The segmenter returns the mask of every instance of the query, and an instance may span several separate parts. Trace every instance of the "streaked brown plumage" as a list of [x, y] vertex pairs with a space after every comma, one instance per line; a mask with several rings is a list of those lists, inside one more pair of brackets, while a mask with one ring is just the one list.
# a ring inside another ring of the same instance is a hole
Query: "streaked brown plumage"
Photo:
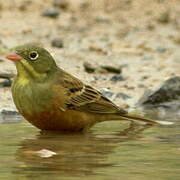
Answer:
[[83, 84], [80, 80], [74, 77], [58, 67], [50, 54], [43, 48], [32, 45], [23, 45], [15, 48], [15, 54], [8, 55], [7, 58], [15, 62], [17, 70], [17, 76], [12, 87], [13, 98], [17, 108], [22, 115], [32, 124], [40, 129], [45, 130], [68, 131], [81, 131], [89, 128], [99, 122], [111, 120], [131, 120], [129, 121], [137, 120], [152, 124], [158, 124], [158, 122], [142, 117], [138, 115], [136, 116], [129, 114], [124, 110], [117, 106], [98, 91], [88, 85]]

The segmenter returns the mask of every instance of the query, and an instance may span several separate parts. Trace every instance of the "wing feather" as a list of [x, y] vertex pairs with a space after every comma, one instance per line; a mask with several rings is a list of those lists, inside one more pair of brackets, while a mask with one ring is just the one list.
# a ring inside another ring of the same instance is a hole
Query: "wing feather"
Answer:
[[72, 109], [80, 111], [96, 113], [115, 113], [126, 114], [126, 111], [125, 111], [117, 106], [112, 102], [100, 93], [100, 92], [88, 85], [85, 85], [78, 79], [65, 72], [63, 72], [63, 77], [61, 76], [59, 84], [64, 88], [67, 95], [68, 95], [66, 100], [65, 100], [63, 108], [66, 107], [66, 109]]

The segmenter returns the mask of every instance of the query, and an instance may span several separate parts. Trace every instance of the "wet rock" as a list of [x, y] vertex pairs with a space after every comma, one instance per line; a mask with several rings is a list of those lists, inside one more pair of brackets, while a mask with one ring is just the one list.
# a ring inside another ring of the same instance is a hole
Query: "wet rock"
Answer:
[[60, 8], [64, 10], [67, 10], [69, 6], [69, 4], [67, 0], [53, 0], [53, 5], [56, 7]]
[[160, 15], [157, 20], [159, 23], [165, 24], [169, 23], [170, 19], [170, 12], [168, 10], [166, 11], [161, 14]]
[[166, 107], [170, 107], [171, 103], [179, 105], [180, 108], [180, 76], [175, 76], [177, 77], [173, 77], [165, 81], [157, 90], [153, 91], [148, 91], [144, 93], [143, 97], [139, 100], [138, 105], [143, 106], [152, 106], [156, 107], [161, 106]]
[[91, 64], [87, 62], [84, 62], [83, 67], [84, 65], [84, 68], [87, 73], [91, 73], [95, 72], [96, 68], [97, 67], [95, 67]]
[[54, 46], [52, 47], [63, 48], [63, 43], [62, 39], [58, 38], [56, 38], [52, 40], [51, 45]]
[[42, 14], [42, 16], [53, 18], [57, 18], [60, 14], [60, 10], [57, 8], [50, 8], [45, 10], [44, 10]]
[[123, 76], [120, 74], [116, 74], [118, 75], [113, 75], [110, 80], [111, 81], [116, 82], [120, 81], [124, 81], [125, 80]]

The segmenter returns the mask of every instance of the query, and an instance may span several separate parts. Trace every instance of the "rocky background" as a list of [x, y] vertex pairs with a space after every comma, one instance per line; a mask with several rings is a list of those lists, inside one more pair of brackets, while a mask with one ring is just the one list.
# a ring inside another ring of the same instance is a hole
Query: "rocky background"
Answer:
[[16, 110], [11, 97], [10, 86], [13, 78], [16, 73], [15, 67], [12, 62], [7, 61], [3, 57], [13, 46], [31, 42], [40, 43], [51, 52], [59, 66], [89, 84], [95, 87], [120, 106], [128, 109], [130, 107], [145, 107], [157, 109], [162, 108], [166, 110], [171, 109], [180, 115], [179, 111], [180, 105], [180, 0], [174, 0], [92, 0], [10, 0], [0, 1], [0, 20], [1, 24], [0, 29], [0, 111], [6, 114], [11, 113]]

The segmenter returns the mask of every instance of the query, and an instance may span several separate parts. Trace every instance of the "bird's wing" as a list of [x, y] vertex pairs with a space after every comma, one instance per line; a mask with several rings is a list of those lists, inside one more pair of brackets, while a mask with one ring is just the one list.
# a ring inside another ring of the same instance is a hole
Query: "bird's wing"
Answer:
[[65, 100], [62, 108], [65, 110], [67, 109], [71, 109], [80, 111], [96, 113], [117, 113], [124, 114], [127, 112], [117, 106], [108, 99], [101, 94], [100, 92], [88, 85], [84, 85], [81, 81], [67, 73], [64, 72], [63, 75], [64, 76], [60, 78], [60, 85], [63, 87], [67, 97], [66, 100]]
[[86, 112], [101, 114], [115, 114], [115, 119], [117, 119], [117, 114], [118, 116], [119, 120], [123, 118], [125, 119], [123, 120], [130, 120], [141, 121], [152, 124], [159, 124], [168, 125], [172, 124], [171, 122], [167, 122], [165, 123], [161, 121], [156, 121], [149, 119], [143, 117], [139, 115], [135, 115], [131, 113], [130, 114], [125, 111], [117, 106], [112, 102], [101, 94], [100, 92], [88, 85], [84, 85], [81, 81], [76, 78], [65, 72], [63, 72], [58, 80], [58, 81], [55, 88], [54, 89], [60, 93], [55, 92], [57, 93], [54, 94], [61, 94], [60, 98], [56, 97], [56, 102], [59, 108], [63, 111], [65, 111], [69, 109]]

